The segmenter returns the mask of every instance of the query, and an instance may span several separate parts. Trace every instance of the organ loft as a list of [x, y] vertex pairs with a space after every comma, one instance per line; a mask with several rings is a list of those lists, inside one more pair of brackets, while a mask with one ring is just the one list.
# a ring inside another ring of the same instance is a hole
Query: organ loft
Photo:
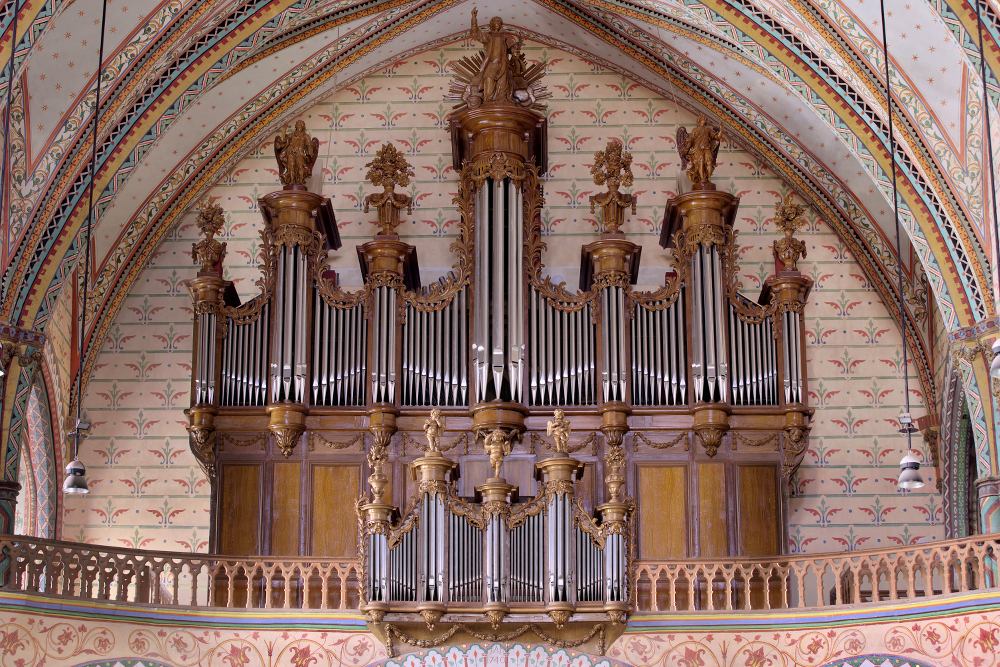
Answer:
[[[330, 200], [307, 189], [319, 145], [300, 125], [274, 142], [283, 189], [259, 198], [263, 221], [259, 294], [244, 304], [221, 274], [227, 247], [216, 238], [224, 222], [221, 208], [205, 204], [198, 219], [205, 238], [193, 247], [198, 274], [187, 282], [194, 305], [195, 343], [189, 428], [191, 448], [211, 481], [211, 550], [218, 554], [361, 558], [361, 581], [344, 581], [391, 654], [462, 639], [522, 636], [568, 647], [603, 649], [620, 634], [633, 606], [634, 558], [752, 557], [782, 553], [787, 537], [788, 483], [802, 457], [810, 429], [804, 370], [804, 307], [812, 282], [795, 267], [806, 246], [794, 237], [803, 209], [779, 200], [774, 222], [786, 234], [774, 246], [774, 269], [755, 301], [744, 295], [737, 271], [738, 247], [733, 225], [740, 201], [711, 181], [725, 129], [703, 118], [675, 138], [683, 172], [678, 195], [666, 200], [659, 242], [672, 262], [660, 287], [644, 291], [636, 287], [642, 247], [620, 229], [637, 202], [629, 151], [615, 140], [593, 155], [593, 182], [606, 190], [589, 198], [601, 225], [598, 239], [581, 247], [580, 283], [574, 291], [549, 276], [540, 221], [545, 204], [542, 177], [547, 170], [545, 63], [529, 63], [498, 17], [482, 28], [474, 10], [469, 37], [483, 48], [452, 65], [450, 130], [460, 221], [451, 247], [453, 270], [423, 286], [416, 249], [396, 233], [402, 216], [412, 214], [410, 195], [395, 191], [414, 175], [403, 153], [386, 143], [367, 166], [371, 189], [364, 206], [378, 232], [356, 250], [365, 285], [356, 291], [344, 288], [326, 262], [343, 249]], [[253, 586], [231, 587], [216, 596], [243, 595], [234, 605], [266, 606]], [[301, 581], [283, 596], [326, 595]], [[762, 599], [772, 593], [748, 582], [743, 594]], [[691, 599], [723, 594], [692, 583]]]

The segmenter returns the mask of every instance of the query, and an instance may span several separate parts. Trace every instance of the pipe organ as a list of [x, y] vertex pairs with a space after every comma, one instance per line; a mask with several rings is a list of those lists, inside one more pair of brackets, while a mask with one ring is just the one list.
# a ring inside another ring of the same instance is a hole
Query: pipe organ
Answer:
[[[352, 291], [340, 286], [326, 259], [341, 246], [330, 201], [293, 181], [259, 200], [263, 221], [259, 294], [242, 305], [222, 275], [221, 208], [207, 204], [198, 216], [205, 238], [193, 248], [199, 271], [187, 284], [193, 301], [195, 341], [189, 430], [191, 447], [212, 484], [212, 549], [219, 553], [362, 558], [364, 575], [347, 583], [391, 652], [450, 637], [485, 637], [519, 628], [567, 646], [607, 646], [629, 616], [633, 558], [772, 555], [785, 549], [787, 485], [805, 450], [810, 412], [806, 402], [803, 310], [812, 282], [795, 267], [806, 246], [791, 236], [802, 225], [802, 208], [783, 200], [776, 211], [775, 271], [755, 301], [742, 293], [734, 220], [740, 201], [710, 182], [722, 131], [703, 121], [676, 142], [693, 187], [667, 201], [659, 241], [672, 259], [664, 284], [648, 292], [635, 287], [643, 246], [620, 230], [628, 210], [636, 210], [630, 154], [614, 140], [594, 156], [593, 182], [608, 189], [590, 198], [593, 211], [600, 208], [601, 233], [582, 249], [580, 289], [572, 291], [546, 276], [540, 220], [544, 201], [540, 177], [546, 169], [543, 64], [529, 64], [502, 28], [480, 29], [474, 22], [470, 35], [487, 44], [503, 44], [513, 76], [496, 78], [479, 53], [455, 64], [451, 133], [457, 171], [459, 222], [450, 273], [422, 286], [415, 249], [395, 232], [411, 197], [395, 191], [414, 175], [404, 155], [386, 143], [368, 166], [372, 187], [364, 210], [376, 209], [380, 231], [357, 249], [365, 285]], [[277, 152], [280, 161], [315, 159], [314, 142], [298, 127]]]

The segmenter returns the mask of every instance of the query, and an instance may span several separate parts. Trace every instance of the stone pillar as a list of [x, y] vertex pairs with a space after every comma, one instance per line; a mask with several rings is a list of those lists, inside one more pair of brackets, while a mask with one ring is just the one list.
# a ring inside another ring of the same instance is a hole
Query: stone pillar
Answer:
[[[17, 499], [21, 487], [18, 481], [21, 435], [25, 426], [23, 410], [15, 412], [20, 371], [35, 368], [42, 362], [40, 350], [45, 338], [41, 333], [0, 322], [0, 400], [0, 436], [0, 453], [2, 457], [3, 472], [0, 476], [0, 534], [9, 534], [13, 530]], [[56, 482], [61, 484], [61, 475]]]
[[998, 450], [997, 434], [1000, 430], [1000, 381], [990, 377], [990, 369], [994, 356], [992, 348], [994, 343], [1000, 336], [1000, 319], [995, 318], [949, 333], [949, 339], [953, 364], [961, 380], [970, 410], [977, 457], [989, 461], [989, 474], [976, 482], [980, 506], [980, 520], [982, 533], [1000, 532], [1000, 456]]

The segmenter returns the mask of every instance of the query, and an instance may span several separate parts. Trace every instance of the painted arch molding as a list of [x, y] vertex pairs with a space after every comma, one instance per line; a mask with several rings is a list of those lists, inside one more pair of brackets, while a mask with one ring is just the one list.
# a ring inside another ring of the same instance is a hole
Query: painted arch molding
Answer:
[[[726, 135], [787, 181], [836, 231], [898, 319], [897, 262], [903, 263], [908, 337], [927, 401], [936, 400], [929, 364], [926, 300], [933, 298], [946, 330], [952, 331], [995, 316], [989, 183], [985, 168], [982, 97], [974, 8], [957, 0], [886, 0], [900, 218], [904, 235], [896, 252], [879, 4], [871, 0], [375, 0], [108, 0], [97, 153], [94, 291], [88, 314], [89, 340], [102, 341], [126, 293], [176, 219], [228, 173], [237, 162], [304, 109], [341, 88], [408, 55], [463, 38], [474, 5], [483, 17], [500, 16], [510, 30], [602, 65], [726, 126]], [[12, 0], [2, 6], [3, 63], [15, 41], [13, 83], [0, 76], [0, 107], [10, 101], [9, 210], [4, 211], [0, 319], [42, 331], [61, 288], [81, 255], [80, 235], [87, 218], [101, 0]], [[993, 5], [983, 4], [994, 149], [1000, 147], [997, 114], [1000, 23]]]

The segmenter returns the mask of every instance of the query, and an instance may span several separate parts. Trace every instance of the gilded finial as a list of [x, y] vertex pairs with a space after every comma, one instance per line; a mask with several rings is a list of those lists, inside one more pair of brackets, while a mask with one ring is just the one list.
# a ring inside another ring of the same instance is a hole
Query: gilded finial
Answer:
[[793, 194], [788, 194], [783, 200], [779, 199], [775, 209], [774, 221], [776, 229], [783, 231], [785, 236], [774, 242], [773, 251], [776, 258], [781, 261], [787, 271], [797, 271], [797, 260], [807, 255], [807, 245], [800, 240], [793, 238], [793, 234], [807, 223], [804, 217], [805, 206], [793, 203]]
[[380, 235], [392, 235], [399, 222], [399, 211], [406, 207], [408, 214], [412, 214], [412, 199], [409, 195], [394, 193], [395, 186], [408, 186], [414, 173], [404, 154], [396, 149], [392, 143], [386, 143], [378, 151], [374, 160], [364, 166], [369, 167], [366, 177], [374, 187], [383, 186], [383, 192], [367, 196], [365, 200], [364, 212], [368, 213], [372, 205], [378, 210], [378, 223], [381, 227]]
[[594, 155], [595, 162], [590, 172], [596, 185], [607, 185], [609, 191], [590, 197], [591, 213], [595, 213], [595, 205], [602, 206], [603, 228], [604, 233], [617, 233], [624, 222], [625, 209], [631, 207], [632, 213], [636, 213], [637, 196], [618, 192], [620, 187], [630, 187], [633, 183], [633, 174], [631, 170], [632, 157], [618, 141], [613, 140], [608, 142], [604, 151], [597, 151]]
[[215, 267], [223, 260], [226, 254], [226, 243], [217, 241], [214, 237], [221, 232], [225, 224], [225, 216], [221, 206], [210, 202], [204, 202], [199, 209], [197, 220], [197, 225], [206, 238], [192, 245], [194, 263], [202, 265], [200, 273], [218, 274]]

